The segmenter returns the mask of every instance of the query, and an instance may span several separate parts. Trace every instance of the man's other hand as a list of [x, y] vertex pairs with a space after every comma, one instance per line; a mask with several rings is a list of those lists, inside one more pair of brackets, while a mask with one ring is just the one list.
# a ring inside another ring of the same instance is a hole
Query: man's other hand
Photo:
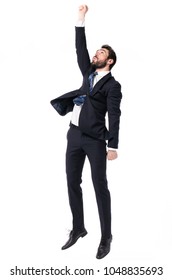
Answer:
[[107, 159], [110, 160], [115, 160], [118, 156], [117, 151], [115, 150], [108, 150], [107, 155]]

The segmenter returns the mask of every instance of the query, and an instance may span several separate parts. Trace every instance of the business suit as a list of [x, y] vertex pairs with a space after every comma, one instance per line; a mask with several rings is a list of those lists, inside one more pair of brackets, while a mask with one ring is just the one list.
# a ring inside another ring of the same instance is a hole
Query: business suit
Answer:
[[[108, 147], [114, 148], [118, 148], [119, 121], [121, 112], [120, 111], [120, 102], [122, 97], [120, 84], [112, 76], [110, 72], [98, 82], [93, 89], [92, 94], [89, 93], [89, 85], [88, 78], [90, 74], [95, 71], [94, 67], [91, 64], [86, 44], [85, 29], [84, 27], [76, 27], [76, 48], [78, 63], [83, 76], [83, 83], [80, 89], [67, 93], [51, 101], [52, 105], [59, 114], [63, 116], [72, 111], [74, 106], [73, 99], [78, 96], [82, 95], [86, 95], [86, 98], [81, 110], [78, 127], [72, 126], [69, 130], [67, 136], [68, 142], [66, 154], [66, 166], [69, 200], [73, 217], [73, 228], [76, 230], [80, 230], [84, 228], [84, 220], [82, 194], [82, 190], [80, 186], [83, 167], [86, 155], [88, 157], [91, 168], [92, 179], [95, 191], [100, 220], [102, 238], [109, 238], [111, 235], [111, 204], [106, 175], [106, 139], [108, 142]], [[106, 112], [108, 113], [109, 129], [106, 128], [105, 121]]]

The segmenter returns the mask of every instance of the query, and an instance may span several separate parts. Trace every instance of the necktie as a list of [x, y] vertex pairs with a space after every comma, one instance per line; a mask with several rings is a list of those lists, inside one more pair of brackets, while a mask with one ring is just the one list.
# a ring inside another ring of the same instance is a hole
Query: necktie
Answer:
[[82, 105], [84, 103], [86, 96], [87, 95], [82, 95], [80, 96], [79, 96], [73, 99], [73, 103], [78, 106]]
[[[99, 74], [96, 72], [94, 72], [90, 74], [88, 78], [89, 82], [89, 86], [90, 96], [92, 93], [93, 87], [94, 77]], [[82, 105], [84, 103], [86, 96], [87, 95], [82, 95], [80, 96], [79, 96], [73, 99], [73, 103], [78, 106]]]
[[88, 78], [89, 82], [89, 86], [90, 94], [92, 94], [93, 87], [94, 77], [99, 74], [96, 72], [94, 72], [90, 74]]

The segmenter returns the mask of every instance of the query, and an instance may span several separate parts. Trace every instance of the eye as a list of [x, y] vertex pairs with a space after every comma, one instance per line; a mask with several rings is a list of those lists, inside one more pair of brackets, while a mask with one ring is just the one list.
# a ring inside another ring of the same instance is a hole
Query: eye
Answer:
[[106, 51], [102, 50], [99, 52], [104, 55], [106, 53], [104, 52]]

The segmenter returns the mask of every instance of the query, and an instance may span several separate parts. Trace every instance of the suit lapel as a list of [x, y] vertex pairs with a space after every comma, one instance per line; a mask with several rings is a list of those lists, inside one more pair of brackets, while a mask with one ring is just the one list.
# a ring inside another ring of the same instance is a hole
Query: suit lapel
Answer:
[[109, 73], [99, 80], [93, 88], [92, 93], [91, 95], [95, 95], [100, 88], [112, 77], [111, 72]]

